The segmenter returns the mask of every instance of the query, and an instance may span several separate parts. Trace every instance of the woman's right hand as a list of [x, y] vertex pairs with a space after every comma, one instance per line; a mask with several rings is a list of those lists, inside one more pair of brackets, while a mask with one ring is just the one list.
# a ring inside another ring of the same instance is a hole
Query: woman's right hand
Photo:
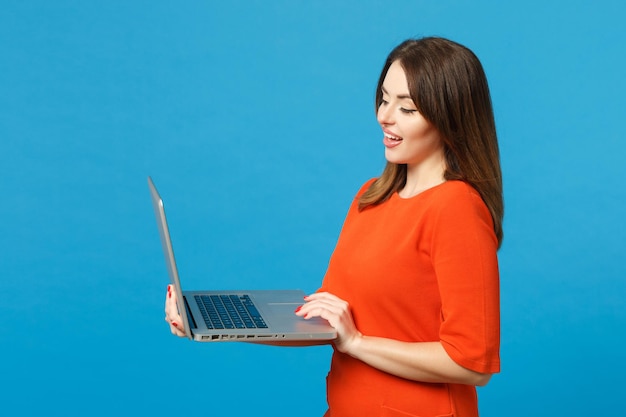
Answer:
[[172, 335], [173, 334], [180, 337], [186, 337], [182, 323], [183, 323], [177, 305], [177, 295], [175, 290], [172, 285], [168, 285], [167, 289], [167, 293], [165, 303], [165, 321], [169, 324]]

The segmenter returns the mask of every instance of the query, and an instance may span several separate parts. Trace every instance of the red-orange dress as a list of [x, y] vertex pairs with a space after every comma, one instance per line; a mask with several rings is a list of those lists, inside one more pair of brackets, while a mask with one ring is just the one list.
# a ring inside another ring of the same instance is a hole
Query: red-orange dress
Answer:
[[[478, 193], [469, 185], [460, 181], [448, 181], [406, 200], [395, 194], [386, 202], [359, 212], [356, 198], [351, 205], [320, 290], [330, 292], [350, 303], [356, 326], [362, 334], [411, 342], [440, 341], [451, 358], [462, 366], [481, 373], [499, 373], [499, 276], [497, 258], [497, 242], [490, 213]], [[345, 354], [335, 351], [327, 381], [328, 417], [359, 416], [446, 416], [469, 417], [479, 415], [475, 386], [447, 383], [425, 383], [407, 380], [378, 370]], [[371, 181], [364, 185], [359, 195], [370, 185]]]

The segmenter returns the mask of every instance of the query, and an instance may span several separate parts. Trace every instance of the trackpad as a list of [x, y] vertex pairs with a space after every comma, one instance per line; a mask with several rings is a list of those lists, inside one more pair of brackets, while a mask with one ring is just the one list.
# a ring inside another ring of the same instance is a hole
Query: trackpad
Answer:
[[267, 306], [272, 314], [281, 316], [290, 315], [295, 315], [295, 309], [304, 303], [299, 303], [293, 302], [295, 303], [268, 303]]

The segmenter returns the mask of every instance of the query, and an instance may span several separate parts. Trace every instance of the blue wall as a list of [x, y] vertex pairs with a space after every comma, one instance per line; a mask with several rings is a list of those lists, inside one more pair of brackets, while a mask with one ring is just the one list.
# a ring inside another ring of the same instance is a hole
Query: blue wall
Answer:
[[378, 73], [389, 50], [408, 36], [441, 35], [468, 45], [481, 59], [489, 77], [498, 125], [506, 191], [505, 243], [501, 251], [503, 372], [480, 390], [482, 416], [527, 416], [613, 414], [621, 405], [624, 370], [622, 346], [626, 325], [625, 209], [624, 122], [626, 88], [623, 78], [626, 7], [619, 1], [450, 2], [278, 1], [187, 2], [143, 1], [58, 1], [4, 2], [0, 16], [0, 236], [2, 288], [0, 343], [4, 358], [0, 405], [7, 415], [167, 415], [182, 405], [206, 405], [211, 414], [319, 416], [325, 409], [324, 380], [331, 351], [327, 348], [286, 349], [238, 344], [201, 345], [171, 337], [163, 321], [163, 301], [167, 279], [145, 178], [152, 174], [165, 200], [180, 271], [188, 288], [298, 288], [313, 292], [320, 282], [349, 203], [361, 183], [379, 173], [384, 163], [372, 100]]

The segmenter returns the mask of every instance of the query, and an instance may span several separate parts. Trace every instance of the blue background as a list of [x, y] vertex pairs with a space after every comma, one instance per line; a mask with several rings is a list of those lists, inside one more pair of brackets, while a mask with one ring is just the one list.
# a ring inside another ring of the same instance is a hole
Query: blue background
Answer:
[[379, 174], [384, 164], [381, 133], [373, 113], [374, 86], [387, 53], [406, 37], [443, 35], [471, 47], [482, 61], [490, 81], [500, 140], [506, 199], [505, 241], [500, 253], [502, 297], [502, 373], [479, 391], [482, 416], [527, 416], [613, 414], [623, 407], [623, 343], [626, 325], [625, 211], [624, 118], [626, 88], [623, 78], [626, 6], [620, 1], [528, 1], [522, 2], [246, 1], [214, 2], [118, 1], [3, 1], [0, 14], [0, 256], [3, 366], [0, 399], [3, 415], [167, 415], [182, 406], [203, 406], [207, 414], [320, 416], [325, 409], [324, 381], [330, 355], [329, 347], [290, 349], [240, 344], [196, 344], [170, 336], [162, 317], [167, 277], [145, 178], [152, 175], [165, 200], [180, 271], [187, 288], [299, 288], [312, 292], [319, 285], [351, 198], [364, 181]]

